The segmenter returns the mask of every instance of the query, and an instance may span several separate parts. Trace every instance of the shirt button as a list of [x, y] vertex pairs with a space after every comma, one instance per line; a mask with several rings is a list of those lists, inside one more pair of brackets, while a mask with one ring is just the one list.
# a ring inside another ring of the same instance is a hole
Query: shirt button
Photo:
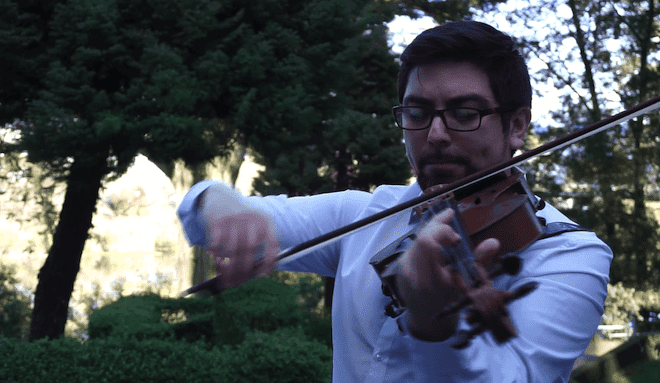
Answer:
[[375, 357], [377, 361], [382, 361], [383, 357], [382, 354], [378, 353]]

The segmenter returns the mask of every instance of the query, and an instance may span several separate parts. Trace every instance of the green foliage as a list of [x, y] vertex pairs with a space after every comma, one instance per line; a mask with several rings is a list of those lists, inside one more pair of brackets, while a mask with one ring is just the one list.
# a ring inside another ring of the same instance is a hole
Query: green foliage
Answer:
[[640, 320], [643, 318], [638, 314], [639, 304], [634, 298], [635, 290], [631, 288], [624, 287], [622, 283], [618, 283], [615, 285], [608, 284], [608, 294], [604, 306], [604, 313], [602, 319], [602, 324], [607, 325], [616, 324], [627, 325], [630, 320], [632, 315], [636, 315], [636, 320]]
[[290, 328], [285, 328], [269, 334], [258, 331], [248, 334], [245, 341], [236, 347], [228, 356], [227, 363], [230, 369], [235, 375], [228, 379], [227, 382], [289, 382], [293, 383], [304, 382], [327, 382], [331, 380], [332, 366], [332, 354], [330, 348], [317, 342], [307, 340], [301, 332]]
[[[212, 128], [207, 121], [201, 120], [197, 114], [201, 106], [211, 101], [198, 81], [192, 60], [186, 61], [191, 41], [183, 36], [176, 39], [174, 35], [181, 32], [178, 23], [159, 25], [147, 20], [147, 28], [131, 14], [126, 12], [127, 3], [111, 0], [72, 1], [56, 5], [49, 24], [51, 29], [48, 39], [50, 61], [43, 75], [43, 81], [29, 107], [26, 116], [27, 123], [19, 125], [22, 130], [22, 146], [28, 150], [31, 161], [47, 161], [65, 172], [70, 157], [79, 162], [96, 161], [98, 157], [109, 159], [110, 170], [122, 175], [139, 150], [147, 150], [157, 159], [184, 157], [188, 159], [211, 158], [210, 148], [204, 141], [204, 130]], [[157, 7], [149, 19], [171, 17], [171, 11]], [[174, 8], [179, 10], [195, 5], [177, 2]], [[163, 34], [164, 27], [171, 29]]]
[[269, 274], [269, 277], [286, 284], [295, 286], [298, 291], [298, 295], [297, 299], [298, 303], [306, 307], [311, 311], [321, 315], [321, 316], [330, 314], [323, 311], [325, 304], [325, 286], [324, 277], [312, 273], [294, 272], [275, 270]]
[[25, 338], [29, 327], [30, 313], [30, 308], [31, 304], [29, 296], [18, 289], [16, 285], [17, 281], [14, 276], [14, 270], [3, 264], [0, 264], [0, 338], [8, 337], [9, 338]]
[[[25, 250], [29, 252], [39, 252], [46, 251], [51, 244], [59, 213], [59, 209], [56, 205], [56, 200], [61, 193], [63, 185], [53, 177], [53, 173], [48, 164], [33, 164], [26, 161], [25, 154], [14, 151], [15, 148], [5, 150], [2, 147], [0, 161], [0, 200], [3, 217], [12, 222], [16, 222], [20, 224], [21, 231], [30, 231], [38, 234], [37, 240]], [[11, 136], [12, 128], [0, 129], [10, 137], [0, 135], [0, 146], [15, 141]], [[1, 247], [7, 251], [17, 243], [13, 241]]]
[[254, 152], [257, 161], [267, 168], [253, 184], [259, 194], [287, 193], [291, 195], [302, 195], [349, 188], [369, 190], [382, 183], [404, 183], [411, 175], [404, 153], [400, 131], [393, 127], [390, 110], [396, 102], [396, 79], [398, 67], [387, 45], [387, 30], [384, 24], [393, 17], [394, 5], [362, 0], [307, 1], [303, 8], [292, 2], [264, 2], [264, 9], [284, 8], [287, 20], [278, 20], [278, 26], [271, 22], [264, 23], [255, 18], [243, 26], [251, 32], [243, 35], [245, 48], [238, 50], [235, 60], [247, 67], [259, 61], [259, 70], [241, 72], [238, 98], [242, 100], [239, 109], [245, 128], [241, 132]]
[[635, 291], [634, 296], [635, 301], [640, 308], [637, 316], [641, 318], [637, 324], [639, 332], [660, 332], [660, 292], [656, 288], [643, 291]]
[[[560, 93], [560, 107], [551, 114], [555, 126], [536, 128], [543, 142], [563, 135], [644, 101], [655, 95], [660, 87], [658, 44], [653, 41], [659, 33], [658, 9], [649, 2], [623, 1], [614, 2], [574, 1], [553, 2], [545, 1], [535, 4], [526, 4], [507, 15], [522, 41], [519, 45], [529, 58], [541, 60], [545, 67], [531, 75], [537, 83], [544, 84], [551, 80]], [[660, 275], [657, 271], [660, 264], [660, 226], [649, 210], [647, 202], [656, 200], [660, 174], [658, 156], [659, 115], [656, 111], [584, 140], [562, 151], [539, 159], [528, 167], [534, 183], [541, 195], [555, 205], [564, 206], [567, 215], [581, 224], [594, 230], [612, 249], [615, 256], [611, 270], [612, 283], [623, 282], [625, 286], [646, 289], [660, 285]], [[532, 34], [519, 29], [533, 24]], [[560, 13], [560, 7], [571, 11]]]
[[602, 356], [594, 363], [576, 369], [572, 372], [570, 383], [595, 382], [612, 382], [631, 383], [656, 381], [660, 368], [658, 349], [660, 342], [660, 335], [633, 337], [623, 344]]
[[226, 291], [222, 296], [227, 312], [231, 314], [237, 327], [247, 329], [256, 329], [267, 332], [273, 331], [277, 328], [295, 326], [301, 323], [306, 310], [296, 303], [297, 290], [294, 286], [290, 286], [268, 278], [257, 278], [238, 288]]
[[211, 349], [184, 342], [170, 342], [154, 339], [143, 341], [132, 339], [112, 338], [81, 343], [69, 338], [62, 338], [57, 340], [28, 343], [13, 341], [0, 341], [0, 379], [17, 382], [68, 382], [75, 383], [110, 382], [182, 382], [212, 382], [223, 381], [228, 372], [224, 362], [226, 355], [220, 349]]
[[260, 278], [228, 291], [217, 297], [206, 297], [183, 299], [166, 299], [153, 295], [123, 297], [92, 313], [89, 325], [90, 340], [81, 343], [67, 338], [29, 343], [0, 341], [0, 378], [24, 382], [42, 381], [46, 375], [49, 380], [73, 382], [153, 382], [181, 381], [184, 376], [186, 381], [253, 382], [327, 382], [331, 379], [332, 353], [329, 343], [330, 327], [329, 318], [321, 318], [310, 313], [308, 308], [297, 303], [298, 288], [270, 278]]
[[211, 344], [222, 344], [233, 345], [241, 343], [249, 333], [255, 331], [272, 332], [282, 328], [296, 328], [303, 332], [307, 337], [327, 345], [331, 345], [331, 330], [330, 319], [313, 314], [309, 308], [298, 303], [299, 289], [294, 285], [289, 285], [270, 278], [258, 278], [238, 287], [225, 292], [221, 296], [184, 299], [167, 299], [154, 295], [144, 295], [123, 297], [93, 312], [90, 317], [88, 331], [90, 339], [101, 339], [109, 337], [125, 337], [143, 339], [151, 338], [164, 339], [174, 338], [190, 342], [205, 341]]
[[116, 301], [92, 313], [89, 320], [88, 333], [91, 339], [103, 338], [120, 336], [129, 337], [135, 337], [139, 339], [154, 338], [167, 338], [171, 336], [172, 330], [167, 324], [162, 322], [159, 307], [162, 300], [159, 296], [152, 295], [133, 296], [121, 297]]
[[121, 291], [123, 288], [123, 281], [115, 281], [113, 288], [113, 292], [110, 294], [104, 292], [100, 284], [93, 282], [91, 290], [82, 289], [79, 285], [79, 296], [72, 296], [72, 301], [69, 307], [65, 332], [65, 336], [72, 337], [83, 340], [88, 338], [88, 325], [90, 316], [100, 307], [109, 304], [113, 301], [122, 296]]
[[331, 350], [327, 347], [307, 339], [299, 332], [285, 329], [269, 334], [261, 332], [250, 334], [245, 342], [235, 347], [211, 348], [201, 344], [154, 339], [142, 340], [127, 338], [111, 338], [81, 342], [68, 338], [28, 343], [14, 340], [0, 340], [0, 379], [19, 383], [44, 382], [94, 383], [101, 382], [205, 382], [329, 382], [331, 374]]
[[615, 285], [608, 284], [608, 295], [604, 305], [604, 312], [601, 324], [608, 325], [616, 324], [619, 325], [626, 325], [632, 320], [634, 320], [638, 332], [643, 333], [660, 331], [660, 322], [655, 315], [660, 314], [660, 291], [653, 289], [637, 291], [634, 288], [626, 287], [620, 282]]

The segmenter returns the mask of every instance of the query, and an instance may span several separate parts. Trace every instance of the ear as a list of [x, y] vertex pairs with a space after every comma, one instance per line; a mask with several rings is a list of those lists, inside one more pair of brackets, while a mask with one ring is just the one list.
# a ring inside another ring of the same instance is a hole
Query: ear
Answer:
[[521, 149], [524, 145], [524, 138], [528, 128], [531, 121], [531, 109], [527, 107], [521, 107], [514, 112], [510, 120], [509, 139], [509, 143], [512, 150], [516, 150]]

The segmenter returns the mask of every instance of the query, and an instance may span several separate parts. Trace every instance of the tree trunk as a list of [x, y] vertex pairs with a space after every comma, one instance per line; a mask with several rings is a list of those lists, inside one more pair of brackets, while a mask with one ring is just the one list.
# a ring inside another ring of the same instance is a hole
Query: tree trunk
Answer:
[[67, 181], [67, 189], [58, 224], [48, 256], [38, 275], [39, 280], [36, 290], [29, 339], [32, 341], [44, 338], [54, 339], [63, 335], [68, 315], [68, 307], [75, 281], [80, 268], [81, 257], [92, 223], [92, 218], [95, 211], [102, 179], [106, 172], [106, 165], [104, 161], [93, 166], [80, 165], [77, 161], [72, 165]]

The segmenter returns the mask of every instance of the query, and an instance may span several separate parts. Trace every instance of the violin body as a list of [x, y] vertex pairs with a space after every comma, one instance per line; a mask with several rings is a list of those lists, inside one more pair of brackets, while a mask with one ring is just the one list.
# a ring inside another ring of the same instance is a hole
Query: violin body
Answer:
[[[382, 281], [383, 293], [393, 299], [385, 308], [387, 316], [398, 317], [406, 308], [397, 289], [396, 282], [398, 259], [413, 243], [419, 233], [435, 215], [448, 208], [455, 210], [451, 227], [462, 239], [456, 246], [443, 246], [443, 258], [463, 280], [465, 287], [465, 298], [446, 307], [437, 317], [453, 314], [468, 307], [468, 322], [474, 326], [472, 330], [462, 335], [462, 339], [453, 346], [459, 348], [467, 346], [470, 338], [483, 331], [490, 330], [498, 342], [503, 342], [516, 335], [516, 330], [509, 318], [505, 304], [530, 292], [536, 287], [536, 283], [530, 283], [513, 292], [501, 291], [494, 288], [491, 279], [504, 273], [515, 275], [520, 270], [521, 260], [516, 254], [538, 239], [543, 234], [543, 227], [536, 216], [535, 200], [521, 172], [515, 171], [510, 176], [499, 174], [465, 189], [460, 189], [451, 194], [441, 195], [416, 211], [417, 216], [411, 220], [413, 225], [410, 231], [377, 253], [370, 261]], [[497, 238], [502, 246], [490, 264], [482, 264], [473, 256], [473, 249], [484, 240], [490, 238]], [[476, 269], [484, 267], [489, 279], [484, 278]]]

